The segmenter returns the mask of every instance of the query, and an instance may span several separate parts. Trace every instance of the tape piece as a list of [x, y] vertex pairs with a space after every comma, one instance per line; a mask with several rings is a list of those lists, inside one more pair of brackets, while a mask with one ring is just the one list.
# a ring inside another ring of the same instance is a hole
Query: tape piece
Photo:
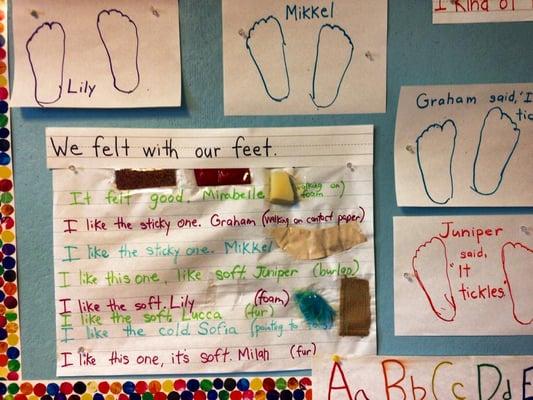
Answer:
[[296, 186], [294, 181], [294, 177], [285, 171], [281, 170], [273, 170], [270, 174], [270, 194], [269, 199], [272, 204], [293, 205], [298, 202], [298, 196]]
[[320, 229], [309, 229], [293, 227], [280, 227], [271, 229], [271, 234], [280, 248], [297, 260], [311, 260], [324, 258], [350, 249], [359, 244], [366, 242], [367, 238], [362, 232], [358, 222], [351, 222], [332, 227]]
[[129, 190], [164, 187], [177, 186], [176, 170], [172, 169], [152, 170], [137, 170], [126, 169], [115, 171], [115, 182], [118, 190]]
[[340, 300], [340, 313], [339, 336], [368, 336], [371, 323], [370, 296], [369, 281], [356, 278], [345, 278], [341, 279]]
[[249, 169], [243, 168], [239, 169], [196, 169], [194, 170], [197, 186], [202, 187], [209, 186], [240, 185], [251, 184], [251, 174]]

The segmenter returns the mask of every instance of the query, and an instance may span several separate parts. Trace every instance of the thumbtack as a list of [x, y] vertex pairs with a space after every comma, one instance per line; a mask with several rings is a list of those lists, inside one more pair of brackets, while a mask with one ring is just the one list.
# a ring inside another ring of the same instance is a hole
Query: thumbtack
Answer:
[[525, 234], [529, 236], [531, 233], [531, 228], [524, 225], [523, 224], [520, 228], [521, 231]]
[[150, 11], [152, 11], [152, 15], [153, 13], [155, 17], [159, 18], [159, 14], [160, 15], [158, 10], [154, 6], [150, 6]]
[[78, 171], [74, 165], [70, 165], [68, 168], [70, 171], [76, 174], [78, 174]]
[[403, 276], [408, 282], [412, 283], [413, 281], [412, 275], [411, 274], [406, 272], [406, 273], [403, 274]]
[[407, 151], [412, 154], [416, 154], [415, 153], [414, 149], [412, 145], [407, 145], [406, 148]]
[[369, 59], [370, 61], [374, 61], [374, 58], [371, 52], [369, 51], [368, 50], [365, 54], [365, 57]]
[[340, 362], [341, 364], [341, 357], [338, 355], [336, 354], [332, 356], [332, 361], [339, 364]]
[[347, 168], [351, 170], [353, 173], [355, 170], [355, 168], [351, 162], [348, 162], [346, 166], [347, 166]]
[[242, 27], [238, 32], [239, 35], [245, 39], [248, 39], [248, 36], [246, 32]]
[[31, 10], [30, 15], [36, 19], [40, 18], [39, 17], [39, 12], [38, 14], [37, 10]]
[[85, 349], [82, 345], [82, 347], [79, 347], [77, 352], [80, 354], [81, 354], [85, 353]]

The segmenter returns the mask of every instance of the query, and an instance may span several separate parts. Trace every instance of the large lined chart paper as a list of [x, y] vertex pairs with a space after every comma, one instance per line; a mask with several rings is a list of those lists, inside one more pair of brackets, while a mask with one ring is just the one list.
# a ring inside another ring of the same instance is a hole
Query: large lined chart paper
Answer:
[[[208, 132], [210, 140], [193, 138], [202, 136], [194, 131], [141, 131], [93, 129], [79, 130], [49, 129], [47, 138], [49, 165], [54, 167], [54, 246], [56, 292], [57, 373], [64, 376], [239, 371], [310, 368], [312, 355], [335, 353], [376, 354], [374, 280], [372, 152], [373, 142], [372, 127], [295, 128], [294, 129], [222, 130]], [[272, 234], [272, 228], [293, 227], [314, 230], [323, 229], [357, 223], [368, 240], [348, 250], [320, 259], [298, 260], [279, 248]], [[340, 282], [342, 278], [358, 278], [369, 282], [371, 322], [369, 335], [362, 337], [339, 337]], [[247, 185], [199, 187], [190, 166], [203, 160], [195, 155], [198, 148], [206, 148], [208, 140], [221, 157], [208, 159], [212, 164], [250, 166], [251, 183]], [[123, 191], [115, 187], [114, 163], [121, 166], [175, 167], [178, 184], [174, 187]], [[308, 325], [293, 299], [298, 290], [312, 290], [320, 294], [338, 313], [332, 327]], [[285, 167], [294, 177], [300, 202], [291, 207], [269, 203], [269, 175], [273, 167]], [[147, 147], [171, 139], [178, 158], [162, 156], [159, 161], [141, 155]], [[243, 161], [244, 148], [232, 148], [248, 144], [260, 147]], [[120, 144], [129, 143], [128, 155], [113, 144], [118, 136]], [[283, 154], [294, 154], [291, 168]], [[95, 152], [110, 154], [102, 159], [95, 158]]]

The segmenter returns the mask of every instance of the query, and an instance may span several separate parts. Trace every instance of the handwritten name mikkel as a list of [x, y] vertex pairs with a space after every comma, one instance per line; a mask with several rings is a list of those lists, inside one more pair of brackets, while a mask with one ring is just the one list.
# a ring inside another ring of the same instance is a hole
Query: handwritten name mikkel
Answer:
[[294, 21], [307, 20], [330, 18], [334, 18], [334, 10], [335, 2], [331, 2], [331, 4], [327, 7], [323, 6], [307, 5], [286, 5], [285, 12], [285, 19], [288, 20], [294, 19]]

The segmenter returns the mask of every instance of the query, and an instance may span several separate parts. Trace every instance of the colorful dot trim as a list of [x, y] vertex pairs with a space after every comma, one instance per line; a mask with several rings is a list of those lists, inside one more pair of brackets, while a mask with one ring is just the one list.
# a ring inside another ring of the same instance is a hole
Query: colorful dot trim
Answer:
[[151, 400], [312, 400], [311, 380], [309, 377], [273, 378], [242, 378], [238, 379], [230, 378], [179, 379], [126, 381], [82, 381], [42, 382], [28, 381], [12, 383], [0, 382], [0, 398], [7, 400]]
[[[15, 214], [14, 203], [14, 185], [12, 161], [10, 115], [8, 77], [7, 30], [3, 28], [0, 32], [0, 379], [19, 380], [21, 376], [20, 347], [20, 338], [18, 318], [18, 295], [16, 255]], [[14, 386], [2, 387], [0, 391], [5, 398], [9, 388], [17, 393], [12, 398], [19, 400], [28, 400], [27, 396], [32, 394], [27, 385]], [[0, 26], [4, 27], [7, 23], [6, 19], [7, 11], [7, 1], [0, 1]]]

